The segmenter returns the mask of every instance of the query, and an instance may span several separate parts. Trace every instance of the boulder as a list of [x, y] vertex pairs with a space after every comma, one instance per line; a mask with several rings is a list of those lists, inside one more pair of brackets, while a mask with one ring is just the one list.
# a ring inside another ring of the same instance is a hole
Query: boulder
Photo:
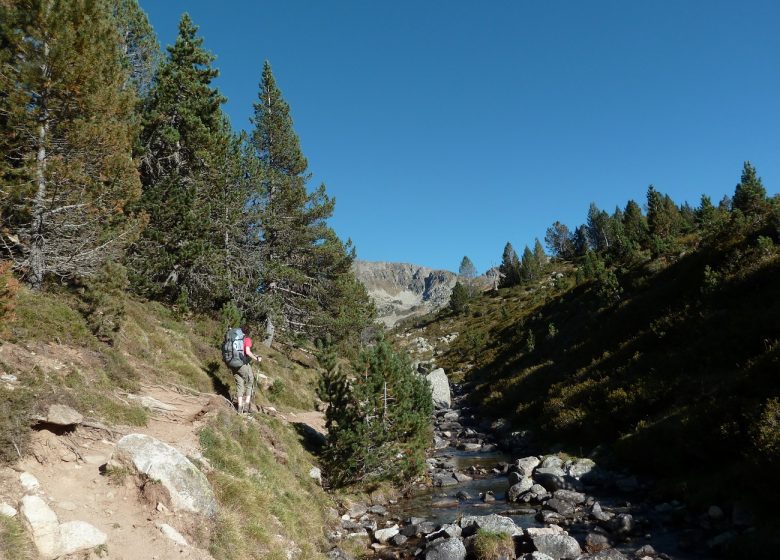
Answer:
[[563, 465], [563, 460], [559, 457], [554, 455], [550, 455], [543, 458], [541, 463], [540, 468], [557, 468], [562, 469]]
[[399, 530], [397, 526], [393, 526], [391, 527], [374, 531], [374, 537], [376, 541], [382, 544], [386, 544], [389, 540], [399, 534]]
[[139, 434], [129, 434], [118, 441], [114, 459], [132, 466], [140, 473], [153, 480], [159, 481], [169, 492], [173, 506], [180, 509], [213, 517], [217, 510], [217, 505], [212, 488], [203, 473], [181, 453], [171, 446], [150, 436]]
[[454, 478], [460, 483], [467, 482], [472, 480], [474, 479], [470, 476], [456, 470], [453, 474]]
[[542, 535], [557, 534], [565, 534], [564, 530], [559, 526], [554, 524], [547, 527], [529, 527], [524, 529], [525, 536], [530, 539], [536, 536]]
[[447, 472], [436, 474], [433, 478], [433, 482], [434, 486], [441, 487], [454, 486], [458, 484], [458, 480], [454, 477], [452, 473]]
[[72, 408], [68, 406], [59, 404], [52, 404], [48, 409], [46, 420], [47, 423], [62, 426], [70, 426], [80, 424], [83, 420], [83, 416]]
[[34, 542], [42, 557], [48, 560], [82, 551], [91, 549], [106, 543], [107, 536], [93, 526], [83, 521], [73, 521], [60, 524], [55, 513], [40, 497], [29, 495], [22, 498], [21, 512], [24, 522], [31, 534]]
[[551, 492], [564, 489], [577, 491], [581, 489], [582, 484], [574, 478], [563, 475], [559, 475], [553, 472], [561, 470], [553, 467], [548, 469], [538, 469], [534, 475], [535, 481]]
[[554, 492], [554, 498], [565, 501], [569, 502], [576, 505], [582, 504], [586, 501], [587, 497], [584, 493], [576, 492], [569, 490], [558, 490]]
[[522, 495], [530, 490], [533, 486], [533, 481], [529, 478], [525, 478], [520, 481], [514, 484], [508, 489], [507, 494], [507, 501], [511, 502], [515, 502], [519, 500]]
[[603, 511], [599, 503], [600, 502], [595, 502], [592, 507], [591, 516], [595, 519], [599, 521], [605, 522], [610, 520], [614, 516], [611, 514]]
[[552, 510], [564, 516], [572, 516], [575, 510], [574, 505], [570, 502], [566, 501], [556, 498], [552, 498], [545, 503], [545, 508]]
[[431, 386], [431, 392], [434, 404], [438, 408], [443, 408], [448, 409], [451, 405], [451, 395], [449, 382], [443, 368], [437, 368], [425, 376], [427, 378]]
[[465, 560], [467, 554], [466, 549], [463, 543], [460, 539], [443, 539], [432, 544], [425, 548], [424, 555], [425, 560]]
[[554, 560], [571, 559], [577, 558], [581, 553], [581, 549], [579, 544], [574, 538], [567, 535], [559, 534], [542, 534], [532, 538], [533, 544], [538, 551], [548, 555]]
[[480, 529], [495, 533], [504, 533], [513, 536], [522, 534], [522, 529], [516, 525], [511, 518], [495, 514], [483, 516], [465, 516], [461, 518], [460, 523], [461, 528], [464, 529], [464, 534], [471, 534], [475, 533]]
[[578, 458], [566, 467], [566, 474], [578, 480], [589, 473], [595, 468], [596, 464], [593, 460], [585, 458]]
[[540, 464], [540, 460], [534, 456], [527, 457], [516, 460], [514, 464], [509, 467], [510, 472], [514, 472], [519, 473], [520, 477], [527, 478], [531, 477], [535, 468]]

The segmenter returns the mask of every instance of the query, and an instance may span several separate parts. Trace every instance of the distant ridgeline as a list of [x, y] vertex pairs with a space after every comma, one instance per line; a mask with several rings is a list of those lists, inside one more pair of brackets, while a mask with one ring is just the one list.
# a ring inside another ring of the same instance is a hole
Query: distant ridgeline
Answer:
[[[353, 265], [353, 270], [358, 280], [364, 285], [376, 307], [378, 319], [388, 326], [392, 326], [402, 319], [423, 315], [441, 309], [449, 303], [451, 292], [458, 280], [458, 274], [444, 270], [438, 270], [412, 264], [385, 262], [373, 262], [356, 260]], [[492, 277], [496, 271], [492, 269], [484, 275], [473, 280], [482, 289], [493, 285]]]

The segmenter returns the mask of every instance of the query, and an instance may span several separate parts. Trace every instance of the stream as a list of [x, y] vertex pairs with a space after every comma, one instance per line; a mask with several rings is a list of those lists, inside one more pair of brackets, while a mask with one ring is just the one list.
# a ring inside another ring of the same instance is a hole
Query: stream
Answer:
[[[441, 552], [437, 546], [460, 540], [470, 559], [471, 536], [478, 527], [491, 530], [488, 516], [508, 518], [515, 524], [516, 558], [531, 558], [530, 551], [539, 550], [555, 560], [563, 558], [595, 558], [613, 560], [633, 558], [671, 560], [701, 560], [714, 557], [710, 550], [717, 547], [717, 535], [731, 529], [715, 518], [704, 523], [709, 532], [680, 520], [686, 512], [682, 504], [653, 504], [642, 499], [646, 489], [633, 475], [600, 470], [589, 460], [564, 460], [552, 455], [532, 455], [527, 448], [508, 453], [500, 449], [493, 434], [480, 431], [480, 420], [471, 410], [459, 408], [464, 397], [462, 393], [455, 398], [451, 409], [437, 411], [434, 419], [435, 451], [428, 459], [428, 473], [434, 485], [416, 485], [398, 502], [388, 507], [388, 518], [377, 520], [379, 526], [398, 527], [400, 534], [385, 542], [372, 545], [380, 558], [459, 559], [462, 552]], [[509, 491], [513, 483], [526, 489], [521, 493]], [[530, 460], [531, 470], [524, 473], [520, 464]], [[464, 518], [478, 517], [470, 526], [464, 525]], [[546, 560], [537, 551], [535, 559]], [[704, 540], [703, 533], [710, 537], [708, 544]]]

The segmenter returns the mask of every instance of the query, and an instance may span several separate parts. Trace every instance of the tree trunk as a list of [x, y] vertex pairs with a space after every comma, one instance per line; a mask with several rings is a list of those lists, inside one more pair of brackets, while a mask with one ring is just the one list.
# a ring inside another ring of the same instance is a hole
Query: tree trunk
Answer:
[[[46, 174], [47, 154], [46, 145], [49, 126], [49, 117], [46, 102], [46, 89], [44, 88], [39, 97], [38, 102], [40, 111], [38, 131], [38, 146], [36, 158], [36, 178], [37, 188], [33, 206], [33, 217], [31, 227], [31, 234], [29, 258], [30, 274], [29, 283], [32, 290], [40, 290], [42, 286], [46, 268], [46, 264], [44, 256], [45, 242], [45, 220], [47, 191]], [[43, 45], [44, 62], [41, 67], [42, 83], [48, 83], [48, 68], [49, 46], [45, 41]]]

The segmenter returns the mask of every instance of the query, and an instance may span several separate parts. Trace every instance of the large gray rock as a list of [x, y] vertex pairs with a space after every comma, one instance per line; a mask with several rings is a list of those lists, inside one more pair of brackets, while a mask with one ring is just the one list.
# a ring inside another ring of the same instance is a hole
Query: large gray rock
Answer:
[[467, 552], [463, 543], [460, 539], [445, 539], [433, 543], [426, 548], [424, 554], [425, 560], [465, 560]]
[[541, 552], [556, 560], [577, 558], [581, 553], [581, 549], [579, 544], [574, 538], [567, 535], [557, 534], [543, 534], [532, 537], [532, 541], [537, 551]]
[[534, 456], [527, 457], [516, 460], [514, 464], [510, 468], [510, 472], [517, 472], [521, 477], [526, 478], [531, 477], [535, 468], [540, 464], [540, 460]]
[[63, 426], [70, 426], [80, 424], [83, 420], [83, 416], [72, 408], [65, 405], [57, 404], [53, 404], [48, 409], [46, 420], [46, 423]]
[[44, 559], [48, 560], [101, 546], [106, 543], [107, 536], [92, 525], [82, 521], [73, 521], [60, 524], [55, 512], [38, 496], [28, 495], [22, 499], [21, 512], [24, 522], [31, 534], [34, 542], [40, 554]]
[[578, 480], [582, 477], [588, 474], [595, 468], [596, 464], [593, 460], [586, 458], [578, 458], [566, 467], [566, 474]]
[[180, 452], [171, 446], [152, 437], [142, 434], [130, 434], [119, 440], [114, 459], [130, 464], [140, 473], [160, 482], [169, 492], [173, 506], [179, 509], [211, 516], [217, 512], [217, 506], [213, 491], [204, 474]]
[[507, 501], [511, 502], [515, 502], [519, 500], [521, 495], [530, 490], [533, 486], [533, 481], [529, 478], [523, 478], [518, 482], [514, 484], [508, 489], [507, 494]]
[[386, 544], [391, 538], [399, 534], [399, 530], [397, 525], [391, 527], [374, 531], [374, 537], [376, 541], [382, 544]]
[[495, 533], [504, 533], [511, 536], [520, 535], [524, 532], [520, 529], [511, 518], [495, 514], [482, 516], [465, 516], [460, 519], [460, 526], [464, 529], [464, 533], [472, 534], [481, 529]]
[[439, 408], [450, 408], [451, 404], [451, 397], [449, 381], [442, 367], [434, 370], [426, 376], [431, 386], [432, 398], [435, 406]]

